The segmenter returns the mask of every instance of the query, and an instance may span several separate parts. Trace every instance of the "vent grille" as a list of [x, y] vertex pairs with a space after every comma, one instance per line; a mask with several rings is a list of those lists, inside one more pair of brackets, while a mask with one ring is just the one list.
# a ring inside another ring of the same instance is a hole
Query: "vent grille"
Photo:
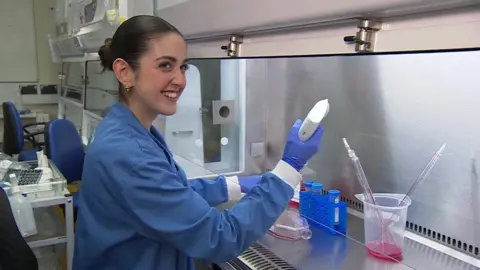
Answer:
[[[440, 243], [444, 245], [452, 248], [472, 256], [476, 258], [480, 259], [480, 247], [472, 245], [466, 242], [461, 241], [449, 236], [420, 225], [407, 221], [406, 224], [406, 229], [410, 231], [414, 232], [425, 237], [429, 239]], [[341, 196], [341, 201], [345, 202], [351, 207], [355, 209], [363, 212], [364, 208], [362, 203], [357, 200], [352, 200], [348, 198]]]
[[296, 268], [289, 264], [269, 250], [260, 244], [255, 242], [252, 246], [239, 256], [239, 260], [245, 264], [252, 269], [259, 270], [296, 270]]

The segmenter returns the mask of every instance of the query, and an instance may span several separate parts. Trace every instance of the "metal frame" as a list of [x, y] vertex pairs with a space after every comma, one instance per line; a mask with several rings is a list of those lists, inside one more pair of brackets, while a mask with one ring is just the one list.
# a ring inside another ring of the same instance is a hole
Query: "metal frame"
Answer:
[[[480, 36], [475, 34], [480, 27], [480, 10], [478, 6], [449, 11], [434, 12], [417, 15], [394, 17], [383, 19], [381, 29], [376, 34], [375, 52], [415, 51], [430, 50], [440, 50], [460, 48], [480, 48]], [[275, 31], [261, 32], [244, 35], [239, 57], [291, 56], [304, 55], [355, 54], [355, 44], [349, 44], [344, 41], [344, 37], [355, 35], [358, 29], [356, 20], [345, 20], [345, 21], [327, 26], [309, 27], [302, 29], [279, 29]], [[228, 55], [220, 48], [227, 43], [229, 36], [208, 39], [196, 40], [189, 40], [189, 56], [193, 58], [222, 58]]]
[[67, 269], [70, 270], [72, 269], [73, 256], [74, 252], [74, 220], [73, 199], [67, 191], [64, 191], [66, 195], [47, 198], [44, 198], [31, 200], [31, 204], [33, 208], [39, 208], [60, 205], [65, 204], [65, 213], [66, 235], [64, 236], [57, 237], [29, 242], [28, 243], [31, 248], [36, 248], [57, 245], [57, 244], [66, 243], [67, 253]]
[[[61, 90], [65, 85], [66, 74], [64, 72], [64, 65], [75, 63], [86, 63], [86, 59], [91, 58], [90, 54], [84, 54], [83, 56], [79, 56], [62, 58], [62, 70], [59, 74], [59, 85], [60, 87], [58, 93], [59, 97], [58, 104], [58, 112], [57, 118], [61, 119], [65, 118], [63, 117], [65, 110], [65, 104], [68, 104], [78, 108], [83, 111], [85, 107], [85, 100], [86, 86], [84, 83], [81, 90], [83, 91], [82, 96], [83, 104], [79, 102], [70, 99], [61, 95], [62, 91]], [[85, 78], [86, 67], [84, 67], [82, 76]], [[83, 112], [81, 116], [82, 117], [81, 121], [83, 124]], [[65, 93], [66, 95], [66, 90]]]

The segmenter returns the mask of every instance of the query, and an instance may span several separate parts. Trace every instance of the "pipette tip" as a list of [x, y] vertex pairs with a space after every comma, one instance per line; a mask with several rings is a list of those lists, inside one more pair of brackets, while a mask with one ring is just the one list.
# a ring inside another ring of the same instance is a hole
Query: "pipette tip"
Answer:
[[441, 147], [437, 152], [437, 153], [441, 154], [444, 150], [446, 147], [446, 143], [444, 143]]
[[347, 149], [350, 149], [350, 147], [346, 139], [347, 138], [344, 138], [342, 139], [344, 144]]

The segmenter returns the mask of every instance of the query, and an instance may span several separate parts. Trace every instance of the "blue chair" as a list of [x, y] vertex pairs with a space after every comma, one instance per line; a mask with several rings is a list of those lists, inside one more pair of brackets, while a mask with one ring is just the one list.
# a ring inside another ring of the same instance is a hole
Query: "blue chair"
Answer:
[[57, 119], [48, 123], [45, 128], [45, 152], [47, 156], [56, 166], [66, 179], [68, 184], [67, 188], [73, 195], [73, 202], [75, 208], [78, 204], [78, 181], [81, 181], [85, 153], [83, 147], [81, 138], [74, 124], [68, 120], [64, 119]]
[[85, 153], [83, 147], [81, 138], [77, 129], [73, 123], [65, 119], [57, 119], [48, 123], [45, 129], [45, 150], [46, 154], [53, 162], [67, 180], [67, 183], [70, 183], [81, 180]]
[[[12, 102], [3, 102], [2, 105], [4, 121], [3, 140], [3, 152], [8, 155], [18, 154], [18, 161], [28, 161], [37, 160], [36, 152], [42, 149], [43, 142], [42, 144], [36, 140], [36, 136], [44, 134], [44, 131], [30, 132], [26, 129], [27, 127], [44, 125], [47, 123], [34, 123], [23, 125], [21, 120], [20, 115]], [[24, 150], [24, 143], [25, 139], [33, 144], [33, 149]]]

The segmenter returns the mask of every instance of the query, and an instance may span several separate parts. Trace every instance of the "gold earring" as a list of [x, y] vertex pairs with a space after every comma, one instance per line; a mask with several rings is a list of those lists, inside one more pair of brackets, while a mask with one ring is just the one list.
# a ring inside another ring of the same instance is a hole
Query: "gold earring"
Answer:
[[126, 92], [129, 92], [132, 87], [127, 85], [124, 86]]

